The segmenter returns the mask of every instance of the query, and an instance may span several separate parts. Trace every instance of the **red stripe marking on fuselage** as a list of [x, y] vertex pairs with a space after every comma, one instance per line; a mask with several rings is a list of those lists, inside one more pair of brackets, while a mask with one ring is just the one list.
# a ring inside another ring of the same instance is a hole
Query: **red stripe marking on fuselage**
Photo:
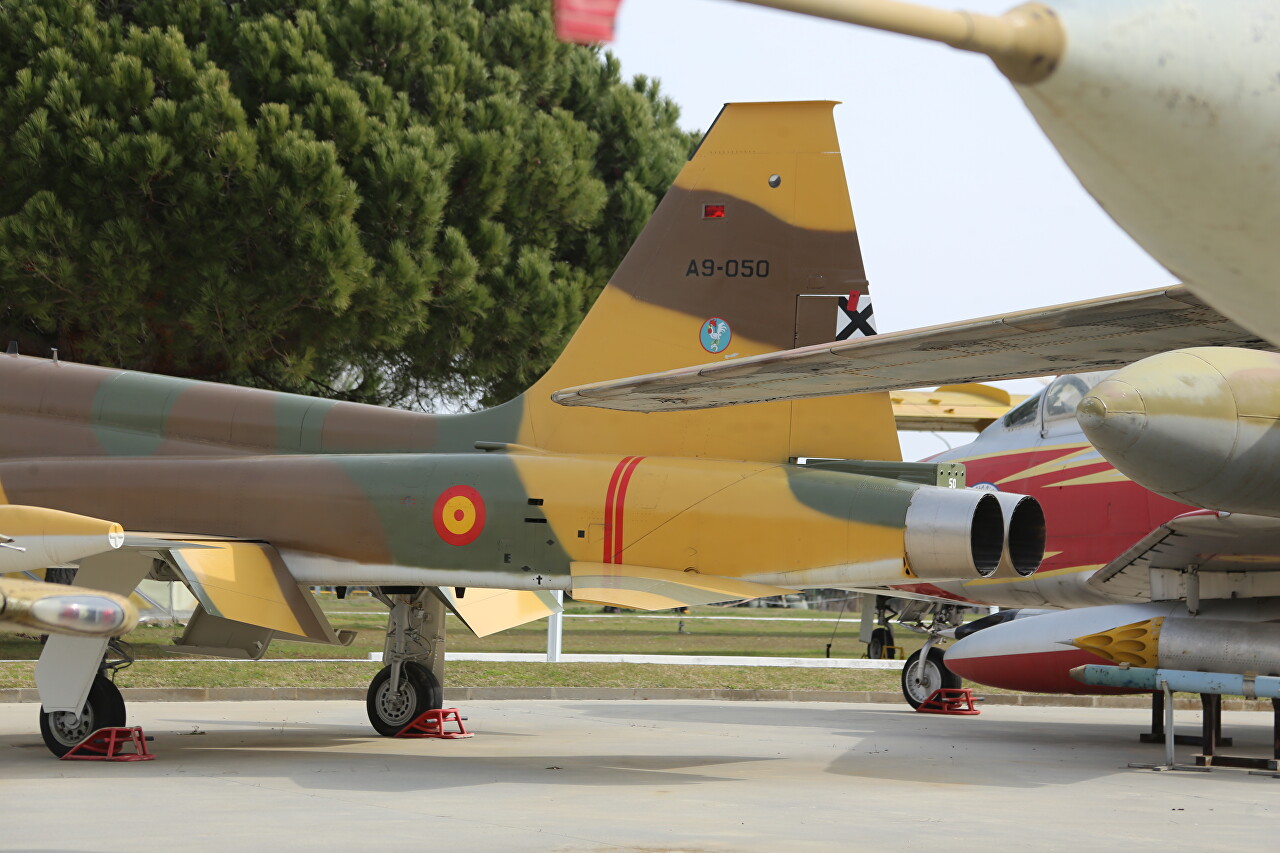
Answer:
[[618, 484], [624, 469], [635, 457], [629, 456], [619, 462], [611, 476], [606, 495], [605, 503], [603, 557], [602, 562], [610, 563], [614, 548], [614, 526], [615, 506], [618, 490]]
[[645, 457], [633, 457], [623, 472], [619, 483], [614, 524], [614, 540], [613, 563], [622, 563], [621, 555], [623, 546], [623, 527], [626, 495], [629, 483], [636, 468]]

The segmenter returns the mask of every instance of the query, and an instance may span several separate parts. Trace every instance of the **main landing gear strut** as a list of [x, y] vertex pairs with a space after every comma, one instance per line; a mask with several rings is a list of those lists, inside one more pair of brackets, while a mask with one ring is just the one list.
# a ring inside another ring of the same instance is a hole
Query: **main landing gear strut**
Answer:
[[387, 663], [372, 680], [367, 695], [367, 710], [371, 724], [379, 734], [390, 737], [396, 735], [426, 711], [440, 709], [443, 705], [442, 687], [445, 655], [445, 606], [430, 588], [384, 587], [373, 591], [373, 595], [390, 608], [383, 661]]

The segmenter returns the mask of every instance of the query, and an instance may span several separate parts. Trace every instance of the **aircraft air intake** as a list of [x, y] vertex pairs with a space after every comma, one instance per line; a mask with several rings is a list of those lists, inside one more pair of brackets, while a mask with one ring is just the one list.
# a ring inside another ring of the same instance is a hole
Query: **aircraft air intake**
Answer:
[[[905, 546], [907, 562], [915, 576], [923, 580], [966, 579], [991, 576], [998, 570], [1005, 545], [1004, 515], [1000, 503], [994, 495], [971, 490], [922, 487], [913, 496], [906, 514]], [[1020, 532], [1017, 545], [1021, 553], [1023, 536]]]

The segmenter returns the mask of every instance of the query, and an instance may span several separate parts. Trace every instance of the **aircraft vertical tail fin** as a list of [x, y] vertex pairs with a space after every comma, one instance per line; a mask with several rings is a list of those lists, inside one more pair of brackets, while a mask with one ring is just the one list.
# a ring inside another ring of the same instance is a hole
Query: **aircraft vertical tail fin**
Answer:
[[832, 116], [833, 102], [729, 104], [717, 118], [555, 364], [527, 393], [501, 407], [473, 414], [441, 416], [17, 356], [0, 357], [5, 393], [0, 403], [0, 457], [92, 455], [132, 456], [243, 453], [470, 452], [482, 443], [517, 443], [562, 452], [697, 457], [775, 462], [801, 456], [896, 460], [899, 453], [890, 400], [881, 393], [648, 416], [556, 405], [550, 395], [563, 388], [874, 333], [872, 309]]
[[569, 386], [875, 333], [874, 318], [832, 115], [833, 102], [728, 104], [716, 120], [553, 368], [524, 397], [524, 442], [552, 450], [594, 451], [781, 461], [796, 456], [845, 456], [868, 459], [898, 459], [899, 453], [889, 399], [879, 394], [650, 417], [554, 406], [549, 394]]

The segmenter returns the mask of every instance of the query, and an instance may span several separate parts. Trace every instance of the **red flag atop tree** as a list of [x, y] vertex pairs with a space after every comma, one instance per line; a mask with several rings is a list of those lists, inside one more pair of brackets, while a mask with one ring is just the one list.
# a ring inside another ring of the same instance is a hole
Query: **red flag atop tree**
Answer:
[[612, 41], [614, 35], [614, 23], [622, 0], [555, 0], [555, 23], [557, 37], [563, 41], [582, 44], [589, 44]]

